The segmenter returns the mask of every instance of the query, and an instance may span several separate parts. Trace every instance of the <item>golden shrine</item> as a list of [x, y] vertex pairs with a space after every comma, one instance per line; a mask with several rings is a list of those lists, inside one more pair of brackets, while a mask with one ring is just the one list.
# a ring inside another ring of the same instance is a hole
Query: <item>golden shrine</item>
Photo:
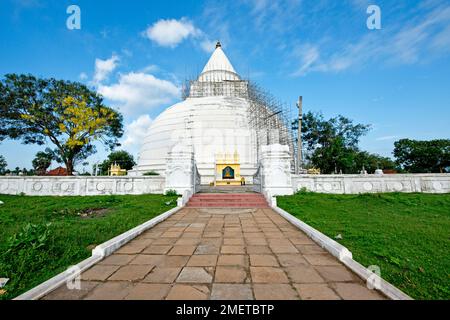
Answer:
[[312, 175], [320, 175], [321, 171], [320, 173], [320, 169], [312, 168], [313, 169], [308, 169], [307, 172], [307, 174]]
[[125, 169], [121, 169], [120, 165], [115, 164], [111, 164], [111, 168], [109, 170], [109, 175], [112, 176], [126, 176], [127, 174], [127, 170]]
[[237, 151], [235, 151], [234, 154], [224, 153], [226, 154], [220, 153], [216, 154], [215, 169], [215, 175], [214, 186], [241, 186], [240, 165], [240, 160]]

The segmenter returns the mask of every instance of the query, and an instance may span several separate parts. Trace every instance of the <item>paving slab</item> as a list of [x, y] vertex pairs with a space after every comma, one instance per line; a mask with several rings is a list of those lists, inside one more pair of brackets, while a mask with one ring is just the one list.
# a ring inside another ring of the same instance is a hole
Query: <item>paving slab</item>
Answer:
[[216, 269], [215, 274], [214, 283], [243, 283], [247, 282], [248, 278], [247, 274], [246, 269], [242, 267], [230, 266], [218, 266]]
[[158, 283], [170, 283], [168, 284], [175, 282], [175, 281], [182, 269], [183, 268], [156, 267], [145, 277], [143, 281], [145, 282]]
[[99, 262], [99, 265], [115, 265], [122, 266], [128, 264], [135, 258], [136, 258], [136, 255], [128, 255], [114, 254]]
[[206, 268], [200, 267], [185, 267], [181, 272], [176, 281], [179, 283], [211, 283], [213, 278], [212, 274], [209, 272], [211, 271]]
[[297, 284], [293, 286], [297, 289], [297, 290], [301, 299], [304, 300], [340, 300], [340, 298], [335, 291], [330, 288], [327, 284]]
[[171, 286], [167, 284], [158, 284], [140, 283], [129, 290], [129, 294], [124, 298], [127, 300], [162, 300], [166, 297], [168, 293], [171, 288]]
[[207, 300], [210, 295], [210, 289], [205, 285], [191, 285], [177, 284], [172, 287], [166, 299], [169, 300]]
[[208, 299], [221, 300], [291, 300], [384, 299], [385, 297], [376, 291], [368, 289], [364, 282], [338, 260], [315, 243], [303, 233], [270, 208], [237, 209], [203, 208], [185, 208], [141, 235], [89, 269], [82, 273], [81, 290], [70, 290], [64, 285], [42, 298], [50, 300], [74, 300], [83, 299], [106, 300], [110, 299], [119, 300], [172, 300], [204, 300]]
[[253, 284], [255, 299], [258, 300], [298, 300], [299, 297], [295, 289], [289, 284]]
[[250, 285], [242, 284], [213, 284], [212, 288], [211, 299], [214, 300], [253, 300], [252, 289]]

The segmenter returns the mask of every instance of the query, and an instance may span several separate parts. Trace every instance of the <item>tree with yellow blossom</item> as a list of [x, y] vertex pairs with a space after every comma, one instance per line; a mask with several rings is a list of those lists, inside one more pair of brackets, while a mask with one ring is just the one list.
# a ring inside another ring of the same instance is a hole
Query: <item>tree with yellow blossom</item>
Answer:
[[55, 160], [65, 164], [68, 174], [72, 175], [75, 166], [97, 151], [94, 142], [101, 142], [106, 148], [111, 150], [118, 146], [118, 140], [123, 134], [123, 116], [115, 110], [104, 105], [102, 97], [81, 83], [52, 79], [42, 79], [29, 75], [8, 74], [0, 83], [0, 141], [6, 138], [20, 140], [26, 144], [37, 144], [41, 145], [51, 142], [56, 147], [51, 151]]

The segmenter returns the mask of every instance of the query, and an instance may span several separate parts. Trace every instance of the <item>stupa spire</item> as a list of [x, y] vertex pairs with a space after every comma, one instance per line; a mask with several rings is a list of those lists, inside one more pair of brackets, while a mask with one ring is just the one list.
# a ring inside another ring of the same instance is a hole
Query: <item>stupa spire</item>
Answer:
[[209, 60], [199, 77], [199, 81], [213, 81], [236, 80], [240, 80], [239, 76], [236, 72], [234, 68], [226, 55], [223, 50], [220, 41], [217, 40], [216, 47]]

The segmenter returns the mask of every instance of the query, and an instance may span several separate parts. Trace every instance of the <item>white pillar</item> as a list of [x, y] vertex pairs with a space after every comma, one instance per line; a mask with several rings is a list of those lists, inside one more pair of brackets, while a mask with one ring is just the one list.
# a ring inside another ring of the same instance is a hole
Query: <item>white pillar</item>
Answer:
[[187, 192], [192, 195], [194, 191], [194, 154], [191, 147], [187, 146], [176, 146], [172, 151], [168, 153], [166, 172], [166, 181], [165, 192], [169, 190], [175, 190], [178, 194], [183, 195]]
[[291, 172], [291, 158], [289, 152], [289, 147], [285, 145], [273, 144], [274, 145], [262, 146], [261, 151], [261, 181], [263, 192], [269, 192], [272, 196], [283, 195], [289, 195], [293, 194], [293, 190]]

